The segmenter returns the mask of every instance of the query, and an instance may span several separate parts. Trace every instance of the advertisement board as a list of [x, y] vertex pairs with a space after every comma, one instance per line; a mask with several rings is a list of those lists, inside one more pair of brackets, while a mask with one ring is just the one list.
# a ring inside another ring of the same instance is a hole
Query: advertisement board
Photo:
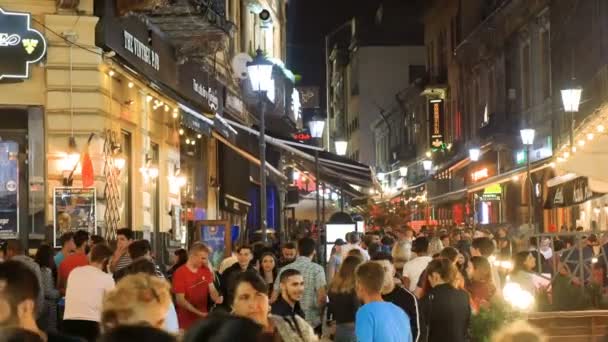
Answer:
[[53, 202], [54, 224], [54, 246], [59, 247], [59, 239], [61, 235], [67, 232], [74, 232], [78, 230], [85, 230], [91, 234], [98, 234], [96, 216], [96, 188], [60, 187], [54, 188]]

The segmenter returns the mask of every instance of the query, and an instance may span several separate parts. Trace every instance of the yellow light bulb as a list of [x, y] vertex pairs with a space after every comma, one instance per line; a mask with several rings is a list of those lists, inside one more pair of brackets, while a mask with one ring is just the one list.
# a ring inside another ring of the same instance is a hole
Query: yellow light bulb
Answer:
[[134, 83], [133, 82], [129, 82], [128, 84], [128, 88], [133, 88], [134, 87]]
[[593, 133], [589, 133], [587, 134], [587, 138], [589, 141], [593, 140], [594, 136], [594, 135]]
[[601, 133], [604, 132], [605, 128], [603, 124], [602, 126], [601, 124], [597, 126], [597, 131]]

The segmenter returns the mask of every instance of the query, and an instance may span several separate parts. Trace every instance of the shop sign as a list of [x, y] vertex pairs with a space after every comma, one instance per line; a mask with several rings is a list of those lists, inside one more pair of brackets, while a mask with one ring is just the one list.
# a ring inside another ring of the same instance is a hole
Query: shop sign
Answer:
[[302, 142], [306, 142], [312, 140], [312, 137], [308, 130], [301, 130], [292, 135], [295, 141], [296, 140]]
[[500, 194], [492, 193], [484, 193], [481, 198], [482, 201], [499, 201], [501, 200], [501, 196]]
[[102, 17], [101, 26], [102, 29], [99, 44], [112, 50], [125, 61], [127, 65], [151, 79], [173, 89], [177, 89], [177, 63], [174, 53], [174, 48], [167, 42], [165, 38], [158, 34], [155, 30], [151, 30], [143, 20], [136, 16], [131, 16], [115, 17], [107, 15]]
[[443, 133], [444, 129], [444, 105], [443, 100], [439, 99], [434, 99], [429, 101], [430, 131], [430, 146], [435, 149], [438, 149], [442, 147], [444, 143], [444, 137]]
[[300, 99], [300, 104], [302, 109], [319, 108], [319, 87], [296, 87], [299, 93]]
[[14, 142], [5, 141], [7, 142], [0, 142], [0, 203], [3, 203], [0, 207], [0, 238], [5, 239], [17, 238], [19, 229], [19, 175], [18, 160], [17, 156], [18, 152], [18, 144]]
[[500, 184], [494, 184], [490, 186], [489, 186], [484, 189], [484, 195], [487, 194], [502, 194], [502, 188]]
[[87, 230], [91, 235], [97, 234], [96, 199], [96, 188], [61, 187], [54, 188], [53, 203], [54, 225], [54, 247], [61, 247], [58, 240], [65, 232], [74, 232], [78, 230]]
[[226, 245], [227, 234], [227, 230], [230, 230], [230, 227], [223, 225], [216, 226], [201, 226], [201, 236], [203, 241], [210, 247], [213, 252], [209, 259], [214, 267], [218, 267], [224, 258], [225, 249]]
[[25, 79], [29, 78], [29, 73], [30, 65], [39, 61], [45, 56], [47, 45], [44, 36], [38, 31], [31, 28], [31, 17], [29, 13], [11, 12], [5, 11], [0, 7], [0, 80], [5, 79]]
[[182, 65], [179, 68], [178, 84], [180, 93], [185, 95], [196, 103], [200, 105], [211, 114], [215, 114], [221, 112], [220, 108], [222, 104], [222, 91], [221, 87], [215, 78], [210, 75], [207, 71], [203, 70], [200, 64], [192, 62], [187, 62]]
[[160, 71], [160, 58], [158, 53], [142, 42], [138, 38], [134, 36], [126, 30], [123, 30], [124, 40], [124, 48], [143, 62], [147, 64], [157, 71]]
[[603, 194], [594, 192], [589, 188], [588, 178], [584, 177], [579, 177], [571, 181], [566, 182], [550, 188], [545, 204], [545, 208], [548, 209], [560, 207], [568, 207], [574, 205], [580, 204], [603, 195]]
[[471, 175], [472, 180], [475, 182], [477, 182], [481, 180], [489, 177], [489, 172], [487, 168], [484, 168], [473, 172]]

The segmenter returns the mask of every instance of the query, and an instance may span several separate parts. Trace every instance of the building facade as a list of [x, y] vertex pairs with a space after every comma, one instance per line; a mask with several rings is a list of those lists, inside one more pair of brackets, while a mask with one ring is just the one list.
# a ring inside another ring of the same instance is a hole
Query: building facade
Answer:
[[[152, 239], [158, 252], [172, 240], [178, 245], [193, 236], [186, 227], [196, 220], [228, 220], [231, 225], [244, 227], [250, 204], [246, 193], [233, 196], [223, 191], [222, 152], [227, 146], [240, 152], [249, 145], [238, 140], [227, 119], [248, 126], [256, 122], [258, 116], [244, 82], [233, 75], [231, 61], [234, 55], [259, 48], [278, 66], [276, 116], [295, 118], [289, 106], [294, 82], [285, 75], [285, 3], [281, 1], [242, 2], [237, 0], [216, 1], [197, 9], [188, 1], [178, 1], [170, 6], [163, 6], [155, 1], [117, 1], [0, 1], [3, 28], [20, 39], [1, 58], [11, 58], [15, 63], [4, 62], [0, 84], [0, 106], [4, 120], [0, 126], [3, 148], [7, 153], [3, 159], [7, 186], [2, 195], [7, 201], [1, 238], [19, 238], [32, 244], [47, 239], [51, 241], [66, 230], [83, 228], [112, 240], [117, 228], [131, 227], [142, 237]], [[270, 19], [261, 20], [259, 14], [266, 9]], [[241, 152], [237, 157], [249, 167]]]

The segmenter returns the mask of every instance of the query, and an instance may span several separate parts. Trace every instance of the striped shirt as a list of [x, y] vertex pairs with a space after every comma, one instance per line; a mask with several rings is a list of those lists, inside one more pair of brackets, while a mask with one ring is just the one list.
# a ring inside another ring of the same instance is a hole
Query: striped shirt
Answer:
[[116, 272], [128, 266], [132, 263], [132, 260], [130, 256], [126, 253], [120, 257], [120, 258], [116, 266], [115, 271]]

